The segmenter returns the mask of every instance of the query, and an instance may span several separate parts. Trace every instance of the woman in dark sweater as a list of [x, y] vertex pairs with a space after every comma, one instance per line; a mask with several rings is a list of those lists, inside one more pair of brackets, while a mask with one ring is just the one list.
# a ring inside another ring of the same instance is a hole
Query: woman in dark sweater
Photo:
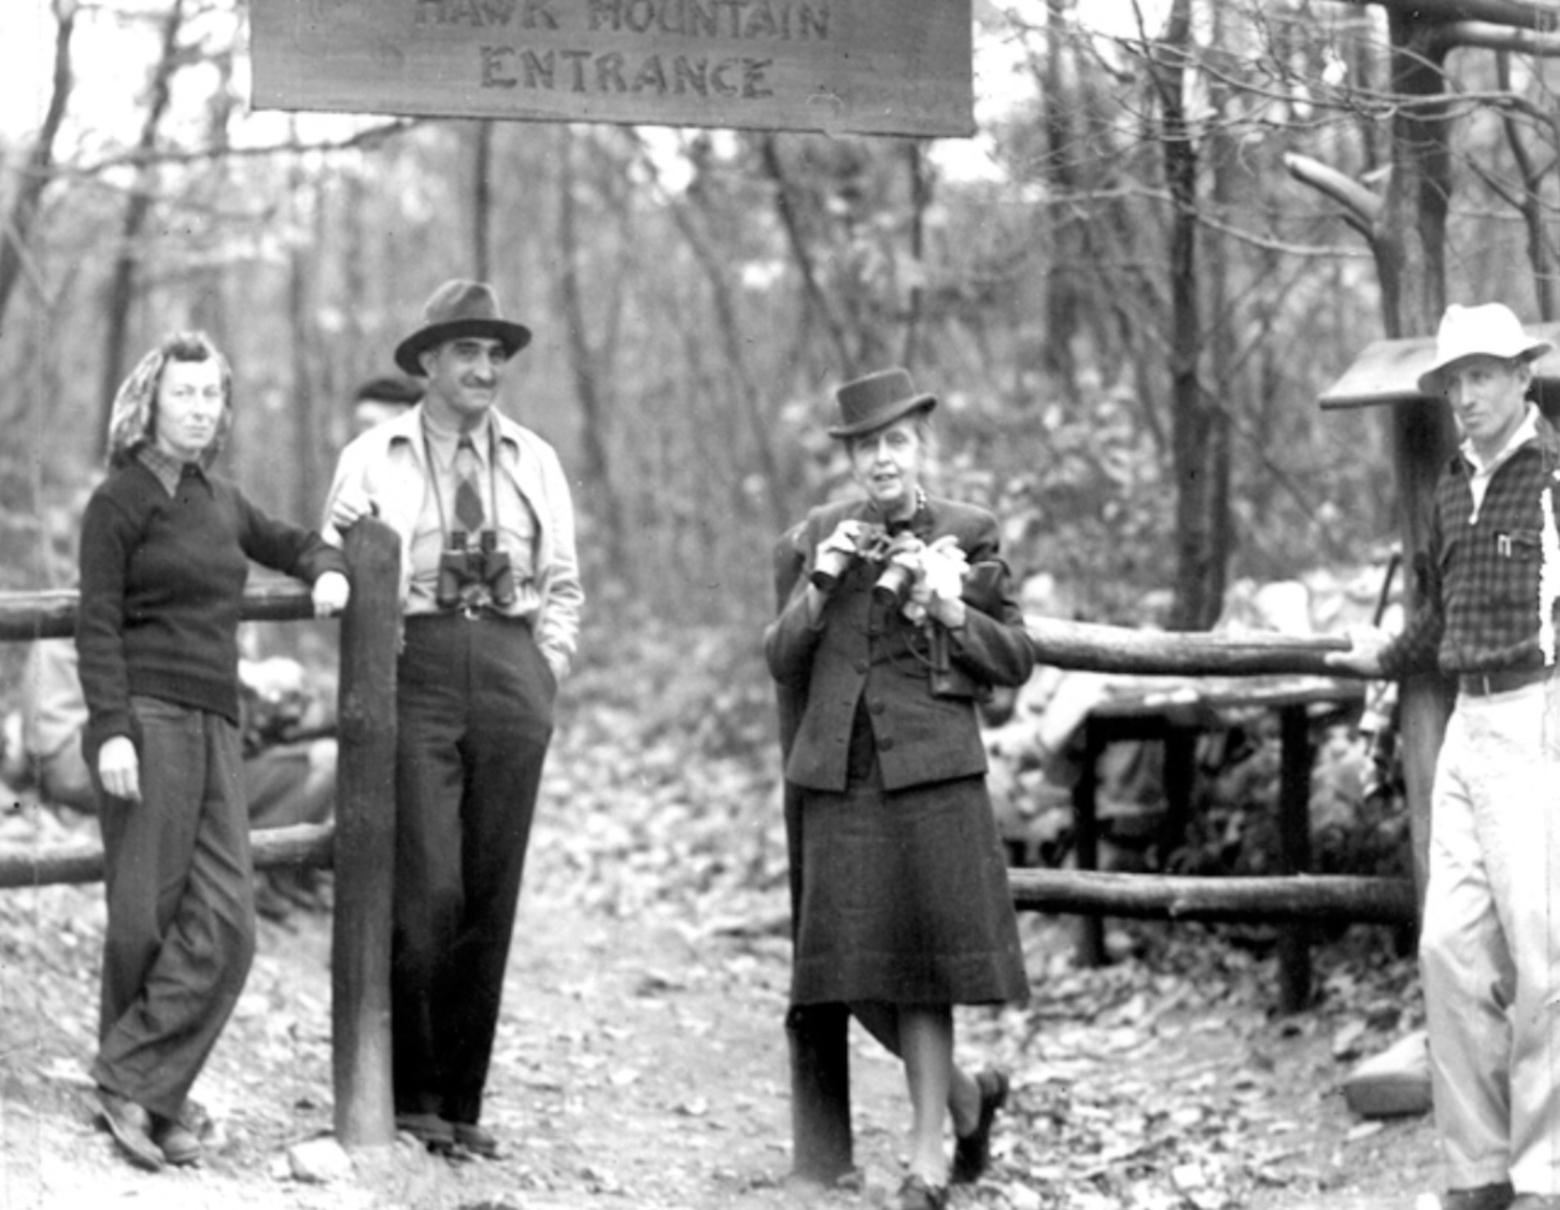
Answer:
[[[791, 534], [797, 584], [765, 637], [766, 656], [796, 727], [787, 749], [786, 779], [800, 794], [800, 862], [792, 1004], [843, 1004], [904, 1063], [912, 1109], [910, 1168], [900, 1194], [902, 1210], [935, 1210], [947, 1204], [947, 1182], [976, 1180], [988, 1163], [991, 1121], [1007, 1095], [1007, 1078], [993, 1069], [970, 1075], [955, 1065], [952, 1005], [1023, 1001], [1028, 991], [1004, 861], [985, 784], [986, 761], [974, 701], [990, 685], [1020, 686], [1032, 671], [1033, 653], [998, 554], [998, 523], [986, 510], [927, 495], [920, 483], [935, 398], [915, 392], [907, 373], [891, 369], [848, 384], [837, 392], [843, 423], [829, 431], [845, 441], [854, 475], [866, 498], [817, 507]], [[951, 1171], [945, 1159], [943, 1133], [950, 1110], [957, 1142]]]
[[255, 934], [250, 851], [238, 724], [237, 629], [249, 560], [312, 582], [316, 614], [335, 613], [346, 603], [348, 588], [342, 556], [313, 533], [269, 518], [210, 468], [231, 422], [231, 375], [226, 362], [204, 333], [173, 334], [143, 359], [116, 396], [110, 430], [110, 473], [87, 503], [80, 543], [79, 672], [90, 716], [82, 744], [100, 791], [107, 908], [98, 1052], [92, 1067], [104, 1121], [128, 1159], [146, 1169], [196, 1162], [202, 1147], [186, 1111], [187, 1095], [239, 996], [253, 955]]

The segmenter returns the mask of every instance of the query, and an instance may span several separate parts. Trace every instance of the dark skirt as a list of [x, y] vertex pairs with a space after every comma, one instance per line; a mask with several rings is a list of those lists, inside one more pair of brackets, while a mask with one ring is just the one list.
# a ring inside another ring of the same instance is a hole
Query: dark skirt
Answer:
[[801, 790], [801, 880], [791, 1003], [795, 1004], [877, 1001], [898, 1004], [989, 1004], [1027, 1000], [1028, 987], [1003, 857], [983, 776], [888, 792], [875, 784], [854, 785], [843, 793]]

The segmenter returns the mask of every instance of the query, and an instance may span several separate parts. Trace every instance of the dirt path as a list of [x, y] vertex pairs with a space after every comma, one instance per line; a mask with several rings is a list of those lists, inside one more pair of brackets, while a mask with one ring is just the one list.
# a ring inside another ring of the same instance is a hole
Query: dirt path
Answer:
[[[404, 1143], [323, 1184], [299, 1179], [290, 1166], [293, 1148], [330, 1132], [328, 919], [299, 916], [288, 929], [267, 922], [246, 996], [196, 1092], [220, 1122], [214, 1153], [197, 1169], [151, 1176], [128, 1168], [93, 1124], [83, 1064], [92, 1030], [101, 909], [96, 886], [0, 893], [0, 1210], [118, 1206], [485, 1210], [623, 1206], [649, 1210], [892, 1205], [904, 1117], [898, 1069], [858, 1039], [853, 1060], [857, 1154], [866, 1189], [825, 1195], [786, 1188], [790, 1131], [783, 1016], [788, 950], [782, 929], [784, 899], [756, 895], [718, 922], [664, 903], [634, 904], [634, 887], [584, 889], [574, 866], [548, 858], [558, 819], [539, 831], [536, 867], [521, 912], [486, 1119], [508, 1144], [502, 1160], [448, 1164]], [[1015, 1098], [991, 1180], [958, 1196], [954, 1206], [1039, 1210], [1302, 1210], [1410, 1210], [1435, 1181], [1428, 1126], [1420, 1119], [1377, 1127], [1351, 1121], [1342, 1104], [1326, 1012], [1279, 1023], [1261, 1001], [1171, 973], [1069, 972], [1056, 925], [1024, 921], [1038, 1001], [1027, 1014], [973, 1014], [962, 1023], [964, 1041], [1015, 1071]]]

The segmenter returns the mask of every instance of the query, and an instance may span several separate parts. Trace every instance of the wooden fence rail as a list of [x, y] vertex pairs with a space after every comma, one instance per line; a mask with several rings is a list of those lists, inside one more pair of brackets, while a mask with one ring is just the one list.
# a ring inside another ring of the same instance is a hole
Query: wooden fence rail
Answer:
[[1039, 663], [1061, 668], [1145, 675], [1197, 675], [1252, 676], [1279, 673], [1338, 676], [1338, 671], [1327, 666], [1324, 660], [1328, 652], [1348, 650], [1349, 640], [1332, 636], [1298, 637], [1273, 633], [1177, 632], [1146, 631], [1030, 615], [1024, 622]]
[[[1084, 915], [1268, 922], [1342, 920], [1410, 925], [1416, 914], [1409, 880], [1309, 876], [1196, 878], [1115, 874], [1084, 870], [1028, 869], [1009, 873], [1014, 900], [1018, 909]], [[1323, 662], [1326, 652], [1345, 648], [1345, 640], [1260, 634], [1150, 632], [1031, 616], [1025, 622], [1041, 664], [1143, 675], [1338, 675]], [[0, 850], [0, 889], [101, 879], [101, 846], [85, 842], [23, 850]], [[74, 590], [0, 594], [0, 641], [69, 635], [77, 603]], [[254, 835], [256, 868], [285, 864], [329, 865], [333, 859], [333, 826], [285, 828]], [[242, 616], [247, 620], [298, 620], [313, 616], [308, 591], [295, 584], [265, 584], [246, 591]], [[343, 755], [356, 751], [386, 724], [375, 729], [359, 728], [344, 736]], [[365, 773], [388, 767], [378, 759]]]
[[[341, 758], [335, 824], [278, 829], [253, 835], [257, 868], [284, 864], [335, 865], [337, 878], [332, 960], [333, 1052], [337, 1135], [347, 1145], [385, 1144], [394, 1137], [388, 1064], [388, 939], [393, 793], [386, 779], [393, 762], [395, 590], [399, 552], [389, 531], [377, 522], [364, 522], [349, 534], [347, 552], [355, 590], [342, 630]], [[1016, 908], [1079, 915], [1215, 921], [1351, 921], [1409, 925], [1415, 918], [1415, 894], [1410, 880], [1310, 876], [1198, 878], [1026, 868], [1009, 873]], [[1040, 662], [1058, 667], [1154, 676], [1335, 675], [1324, 656], [1347, 645], [1341, 639], [1206, 633], [1158, 633], [1035, 617], [1026, 622]], [[850, 1167], [851, 1149], [843, 1016], [829, 1008], [792, 1011], [786, 1020], [792, 1055], [795, 1169], [799, 1176], [829, 1181]], [[0, 890], [101, 880], [104, 859], [99, 844], [0, 848]], [[0, 641], [26, 641], [71, 634], [77, 601], [72, 591], [0, 593]], [[242, 616], [247, 620], [297, 620], [312, 616], [308, 591], [291, 584], [258, 584], [245, 593]]]
[[[104, 852], [98, 841], [79, 841], [68, 843], [25, 848], [0, 846], [0, 890], [27, 888], [55, 884], [82, 884], [102, 881], [104, 871]], [[299, 865], [313, 867], [328, 867], [332, 864], [335, 834], [334, 822], [317, 825], [299, 825], [253, 832], [250, 841], [256, 869]]]

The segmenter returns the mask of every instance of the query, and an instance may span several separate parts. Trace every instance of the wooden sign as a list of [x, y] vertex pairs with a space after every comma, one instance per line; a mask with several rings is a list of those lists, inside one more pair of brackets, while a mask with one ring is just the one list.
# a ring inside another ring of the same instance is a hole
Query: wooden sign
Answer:
[[973, 132], [971, 0], [250, 0], [253, 105], [262, 108], [557, 121], [585, 121], [927, 136], [966, 136]]

